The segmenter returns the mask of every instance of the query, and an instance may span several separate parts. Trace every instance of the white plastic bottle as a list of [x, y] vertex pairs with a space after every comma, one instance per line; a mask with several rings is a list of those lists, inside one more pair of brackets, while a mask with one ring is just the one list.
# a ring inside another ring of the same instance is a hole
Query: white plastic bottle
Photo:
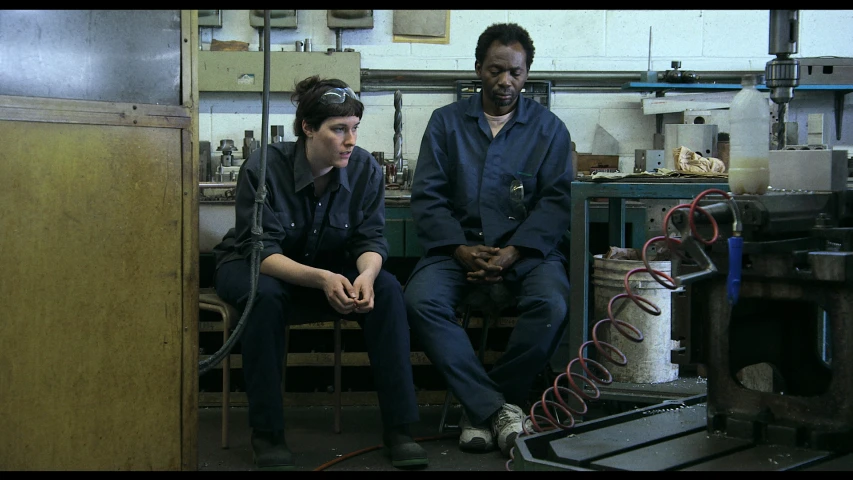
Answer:
[[730, 151], [728, 181], [731, 192], [735, 194], [749, 194], [760, 195], [765, 193], [769, 184], [769, 169], [770, 117], [768, 97], [757, 90], [756, 85], [764, 78], [759, 75], [745, 75], [742, 79], [742, 89], [735, 96], [730, 107]]

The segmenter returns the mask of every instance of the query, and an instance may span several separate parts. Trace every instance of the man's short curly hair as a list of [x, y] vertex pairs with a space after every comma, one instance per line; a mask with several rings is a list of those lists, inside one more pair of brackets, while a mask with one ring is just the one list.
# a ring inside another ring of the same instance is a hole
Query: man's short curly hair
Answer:
[[522, 27], [514, 23], [503, 23], [501, 24], [493, 24], [486, 29], [480, 36], [478, 40], [475, 52], [475, 59], [478, 63], [483, 64], [487, 52], [494, 41], [498, 40], [501, 44], [506, 45], [516, 42], [520, 43], [526, 53], [527, 69], [529, 70], [534, 58], [535, 50], [532, 39], [527, 31]]

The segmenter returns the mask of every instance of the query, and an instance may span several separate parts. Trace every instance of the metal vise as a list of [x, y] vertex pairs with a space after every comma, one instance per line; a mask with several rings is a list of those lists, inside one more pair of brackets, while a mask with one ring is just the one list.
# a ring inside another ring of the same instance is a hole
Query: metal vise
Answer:
[[[853, 451], [853, 194], [850, 190], [838, 192], [771, 192], [762, 196], [743, 195], [733, 197], [741, 216], [743, 240], [740, 290], [735, 302], [727, 301], [728, 247], [724, 240], [701, 246], [717, 273], [688, 285], [690, 335], [687, 342], [693, 359], [707, 367], [707, 403], [708, 431], [762, 443], [836, 451]], [[708, 197], [699, 203], [718, 223], [721, 237], [731, 236], [732, 213], [726, 202]], [[696, 211], [694, 220], [702, 237], [710, 240], [713, 231], [707, 219]], [[683, 232], [690, 232], [686, 209], [673, 213], [673, 224]], [[697, 267], [676, 259], [672, 268], [675, 274], [697, 271]]]

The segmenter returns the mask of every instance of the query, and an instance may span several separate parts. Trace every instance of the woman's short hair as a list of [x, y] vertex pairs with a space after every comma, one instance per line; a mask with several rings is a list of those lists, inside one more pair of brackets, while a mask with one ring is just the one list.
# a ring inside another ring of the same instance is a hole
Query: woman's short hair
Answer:
[[363, 114], [364, 106], [360, 100], [347, 94], [342, 103], [323, 102], [319, 101], [323, 95], [330, 90], [337, 88], [345, 89], [350, 87], [343, 81], [338, 79], [322, 79], [316, 75], [307, 78], [297, 83], [294, 92], [291, 97], [291, 101], [297, 106], [293, 129], [294, 135], [298, 138], [306, 137], [302, 127], [303, 120], [314, 129], [318, 129], [325, 119], [332, 117], [342, 117], [357, 116], [360, 120]]

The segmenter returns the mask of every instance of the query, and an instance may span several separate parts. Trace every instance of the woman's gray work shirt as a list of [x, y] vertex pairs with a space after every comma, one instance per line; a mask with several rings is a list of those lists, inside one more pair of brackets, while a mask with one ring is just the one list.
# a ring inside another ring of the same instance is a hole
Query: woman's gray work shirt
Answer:
[[[343, 169], [335, 168], [325, 192], [319, 197], [315, 197], [313, 176], [306, 156], [304, 140], [294, 142], [282, 142], [269, 145], [267, 151], [265, 184], [267, 191], [262, 214], [262, 249], [260, 253], [260, 262], [270, 255], [278, 253], [305, 265], [339, 272], [344, 262], [354, 262], [364, 252], [377, 252], [385, 262], [388, 255], [388, 243], [383, 234], [385, 219], [385, 198], [384, 177], [379, 164], [370, 153], [358, 146], [354, 147], [347, 166]], [[241, 167], [236, 186], [236, 224], [214, 249], [217, 267], [228, 261], [250, 258], [252, 250], [252, 229], [255, 201], [260, 179], [260, 148], [250, 155]]]

